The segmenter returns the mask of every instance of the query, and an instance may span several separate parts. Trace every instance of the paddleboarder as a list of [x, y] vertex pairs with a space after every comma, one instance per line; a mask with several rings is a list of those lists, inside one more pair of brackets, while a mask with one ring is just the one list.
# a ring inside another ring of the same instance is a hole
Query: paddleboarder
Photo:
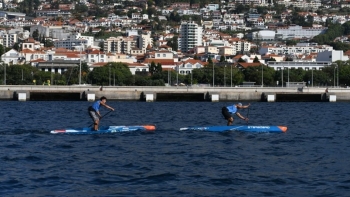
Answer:
[[250, 105], [250, 104], [243, 106], [242, 103], [238, 103], [233, 105], [225, 107], [222, 108], [222, 113], [224, 117], [228, 122], [227, 121], [227, 126], [229, 126], [233, 123], [234, 119], [232, 115], [232, 114], [236, 114], [237, 116], [243, 120], [247, 121], [250, 120], [246, 117], [244, 117], [238, 112], [236, 111], [239, 109], [244, 109], [249, 107]]
[[113, 111], [114, 111], [114, 108], [111, 107], [106, 104], [107, 98], [103, 96], [100, 99], [100, 100], [94, 102], [88, 109], [89, 114], [92, 119], [94, 123], [93, 130], [97, 131], [98, 130], [98, 126], [101, 118], [102, 117], [99, 111], [101, 105]]

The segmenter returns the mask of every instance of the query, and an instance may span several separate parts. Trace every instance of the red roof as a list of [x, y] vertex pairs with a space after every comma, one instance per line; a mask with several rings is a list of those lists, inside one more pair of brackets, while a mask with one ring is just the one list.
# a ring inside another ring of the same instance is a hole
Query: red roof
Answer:
[[238, 66], [239, 65], [245, 68], [253, 66], [261, 66], [261, 63], [248, 63], [238, 62]]

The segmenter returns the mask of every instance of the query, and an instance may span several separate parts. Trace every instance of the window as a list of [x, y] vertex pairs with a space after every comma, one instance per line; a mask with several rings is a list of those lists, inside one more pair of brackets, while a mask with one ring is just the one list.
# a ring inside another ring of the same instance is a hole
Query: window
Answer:
[[166, 57], [166, 54], [163, 54], [163, 57]]

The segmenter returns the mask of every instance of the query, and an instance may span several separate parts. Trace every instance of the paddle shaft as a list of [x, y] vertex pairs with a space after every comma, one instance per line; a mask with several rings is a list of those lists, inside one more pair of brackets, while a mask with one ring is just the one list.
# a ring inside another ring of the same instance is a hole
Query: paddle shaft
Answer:
[[[111, 112], [113, 111], [111, 110], [105, 114], [101, 117], [100, 116], [100, 120], [104, 117]], [[92, 124], [87, 127], [91, 127], [94, 123], [92, 123]]]

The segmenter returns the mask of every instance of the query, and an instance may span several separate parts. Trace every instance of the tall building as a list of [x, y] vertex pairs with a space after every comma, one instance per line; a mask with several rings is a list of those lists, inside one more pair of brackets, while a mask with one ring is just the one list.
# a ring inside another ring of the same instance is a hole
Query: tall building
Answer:
[[183, 52], [187, 52], [197, 46], [201, 46], [202, 44], [202, 31], [203, 31], [202, 27], [195, 23], [196, 22], [190, 21], [192, 22], [182, 22], [180, 28], [180, 35], [178, 39], [178, 46], [182, 53]]
[[133, 47], [134, 49], [137, 45], [137, 41], [135, 38], [135, 36], [125, 37], [119, 36], [117, 37], [111, 37], [105, 40], [104, 43], [104, 52], [109, 53], [117, 53], [130, 54]]

